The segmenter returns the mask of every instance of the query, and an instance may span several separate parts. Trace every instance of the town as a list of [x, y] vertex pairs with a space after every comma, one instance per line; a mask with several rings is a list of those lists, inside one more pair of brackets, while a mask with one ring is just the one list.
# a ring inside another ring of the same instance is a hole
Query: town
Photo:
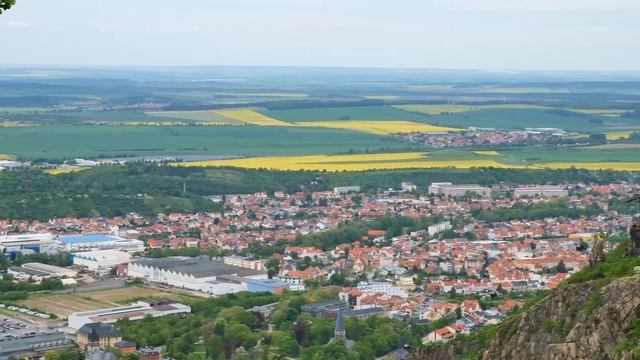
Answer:
[[[500, 183], [488, 186], [439, 182], [422, 189], [407, 181], [396, 187], [365, 193], [357, 186], [348, 185], [321, 192], [235, 194], [209, 197], [224, 210], [212, 213], [167, 213], [148, 218], [132, 213], [124, 217], [58, 218], [47, 221], [0, 221], [0, 247], [6, 272], [2, 283], [6, 290], [38, 289], [51, 291], [48, 295], [0, 297], [0, 312], [5, 318], [0, 343], [0, 358], [36, 356], [76, 346], [92, 359], [108, 355], [112, 349], [150, 360], [169, 357], [162, 346], [138, 343], [121, 331], [125, 324], [157, 317], [191, 317], [192, 307], [180, 299], [213, 298], [239, 293], [270, 294], [277, 296], [335, 288], [334, 294], [321, 301], [310, 301], [299, 309], [306, 317], [334, 319], [331, 339], [343, 339], [347, 348], [355, 344], [345, 337], [345, 323], [376, 317], [393, 319], [401, 323], [429, 325], [419, 333], [419, 343], [445, 342], [498, 323], [523, 306], [529, 297], [553, 288], [586, 265], [590, 246], [597, 239], [608, 236], [607, 250], [612, 248], [616, 238], [627, 232], [635, 209], [618, 202], [640, 191], [636, 183], [531, 185], [512, 186]], [[271, 323], [280, 304], [272, 303], [251, 307], [250, 311]], [[374, 356], [400, 359], [409, 354], [409, 344], [381, 350]], [[87, 301], [93, 293], [124, 294], [108, 304], [103, 301]], [[238, 351], [238, 344], [227, 350], [230, 356]]]

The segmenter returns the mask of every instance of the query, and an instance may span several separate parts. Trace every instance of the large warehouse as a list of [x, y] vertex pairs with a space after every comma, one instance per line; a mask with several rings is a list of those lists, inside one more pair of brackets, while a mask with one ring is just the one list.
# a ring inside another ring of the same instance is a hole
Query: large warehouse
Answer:
[[15, 255], [19, 254], [26, 255], [38, 253], [57, 253], [57, 244], [54, 240], [53, 234], [45, 233], [40, 234], [3, 235], [0, 235], [0, 252], [6, 255]]
[[263, 280], [268, 281], [268, 277], [266, 271], [254, 270], [225, 264], [220, 261], [213, 261], [203, 258], [170, 257], [158, 259], [143, 259], [131, 262], [128, 267], [128, 276], [132, 278], [141, 278], [148, 282], [159, 283], [175, 287], [198, 291], [211, 295], [219, 295], [249, 290], [249, 283], [252, 283], [251, 289], [255, 288], [255, 281]]
[[122, 251], [112, 250], [98, 250], [100, 251], [79, 252], [73, 254], [73, 261], [74, 265], [78, 265], [86, 267], [90, 271], [102, 275], [108, 274], [119, 265], [129, 263], [131, 258], [131, 254]]
[[70, 235], [58, 236], [57, 239], [61, 249], [70, 252], [105, 250], [118, 250], [130, 252], [139, 252], [144, 251], [145, 247], [142, 241], [134, 239], [127, 239], [115, 236], [103, 234], [83, 234], [81, 235]]

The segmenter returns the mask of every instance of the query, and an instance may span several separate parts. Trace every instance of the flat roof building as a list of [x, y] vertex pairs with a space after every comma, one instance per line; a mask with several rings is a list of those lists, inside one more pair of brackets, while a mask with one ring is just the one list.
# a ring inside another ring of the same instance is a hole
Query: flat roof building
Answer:
[[141, 278], [148, 282], [159, 283], [175, 287], [198, 291], [211, 295], [218, 295], [249, 290], [248, 284], [249, 280], [268, 280], [267, 271], [249, 269], [225, 264], [224, 262], [200, 258], [176, 257], [155, 259], [142, 259], [131, 262], [128, 267], [128, 276], [132, 278]]
[[52, 234], [46, 233], [41, 233], [39, 234], [2, 235], [0, 235], [0, 252], [6, 255], [18, 255], [16, 254], [28, 255], [40, 253], [57, 253], [57, 245]]
[[564, 187], [560, 186], [546, 185], [531, 185], [527, 186], [519, 186], [514, 189], [514, 198], [531, 197], [568, 197], [568, 190]]
[[94, 273], [103, 274], [107, 274], [119, 265], [129, 263], [131, 260], [131, 254], [122, 251], [114, 250], [101, 250], [95, 251], [73, 253], [73, 264], [83, 266]]
[[163, 300], [148, 300], [146, 301], [139, 301], [128, 306], [110, 308], [74, 313], [69, 316], [68, 320], [70, 328], [79, 329], [87, 324], [94, 323], [99, 323], [110, 324], [122, 319], [139, 320], [147, 316], [156, 317], [171, 315], [186, 315], [191, 313], [190, 306], [171, 301]]
[[35, 270], [47, 273], [49, 277], [56, 278], [75, 278], [79, 272], [76, 270], [63, 267], [46, 264], [40, 263], [26, 263], [21, 266], [26, 269]]
[[118, 250], [130, 252], [139, 252], [144, 251], [145, 247], [142, 241], [134, 239], [127, 239], [111, 235], [103, 234], [83, 234], [79, 235], [69, 235], [59, 236], [56, 238], [61, 250], [72, 252], [86, 251], [105, 250]]
[[334, 187], [334, 193], [339, 195], [342, 194], [353, 193], [355, 192], [356, 193], [361, 191], [361, 187], [359, 186], [342, 186], [340, 187]]
[[464, 196], [470, 193], [475, 193], [481, 196], [486, 197], [491, 197], [492, 192], [491, 188], [482, 186], [477, 184], [454, 184], [450, 182], [440, 182], [436, 183], [432, 183], [428, 188], [428, 191], [430, 194], [447, 196]]

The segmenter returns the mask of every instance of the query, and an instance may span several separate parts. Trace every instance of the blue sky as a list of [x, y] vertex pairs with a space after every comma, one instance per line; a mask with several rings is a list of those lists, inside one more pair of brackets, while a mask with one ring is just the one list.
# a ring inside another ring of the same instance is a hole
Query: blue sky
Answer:
[[640, 70], [640, 0], [274, 0], [18, 0], [15, 7], [0, 17], [0, 63], [21, 64], [112, 65], [261, 65], [352, 66], [487, 69], [593, 70]]

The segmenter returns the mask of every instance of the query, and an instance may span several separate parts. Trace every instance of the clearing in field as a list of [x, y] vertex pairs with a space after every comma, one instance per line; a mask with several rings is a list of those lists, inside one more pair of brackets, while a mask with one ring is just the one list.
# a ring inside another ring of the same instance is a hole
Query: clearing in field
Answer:
[[262, 114], [251, 109], [224, 109], [213, 111], [215, 114], [235, 120], [248, 124], [262, 126], [292, 126], [292, 124], [275, 119]]
[[437, 126], [420, 123], [398, 120], [400, 121], [346, 121], [302, 122], [295, 123], [296, 126], [315, 127], [322, 127], [357, 131], [380, 135], [387, 135], [395, 133], [424, 132], [426, 133], [460, 131], [461, 129]]
[[483, 110], [510, 109], [541, 109], [545, 110], [550, 108], [547, 107], [534, 105], [520, 104], [504, 104], [482, 105], [447, 104], [436, 104], [432, 105], [398, 105], [393, 107], [406, 111], [415, 112], [431, 115], [436, 115], [450, 113], [456, 113]]
[[344, 171], [364, 171], [378, 169], [438, 168], [460, 168], [464, 169], [476, 167], [521, 168], [524, 166], [510, 165], [491, 160], [430, 160], [428, 155], [420, 152], [411, 152], [407, 153], [388, 153], [370, 154], [336, 155], [290, 156], [286, 157], [277, 156], [271, 157], [259, 157], [229, 160], [177, 163], [176, 166], [221, 167], [225, 166], [247, 168], [262, 168], [282, 170]]
[[474, 151], [472, 152], [478, 155], [493, 156], [498, 156], [501, 154], [496, 151]]
[[158, 290], [138, 287], [134, 287], [86, 292], [79, 292], [67, 294], [55, 294], [37, 295], [26, 300], [19, 301], [18, 304], [42, 311], [47, 313], [54, 314], [60, 318], [67, 318], [71, 313], [125, 305], [134, 299], [149, 298], [178, 299], [178, 295], [171, 293]]

